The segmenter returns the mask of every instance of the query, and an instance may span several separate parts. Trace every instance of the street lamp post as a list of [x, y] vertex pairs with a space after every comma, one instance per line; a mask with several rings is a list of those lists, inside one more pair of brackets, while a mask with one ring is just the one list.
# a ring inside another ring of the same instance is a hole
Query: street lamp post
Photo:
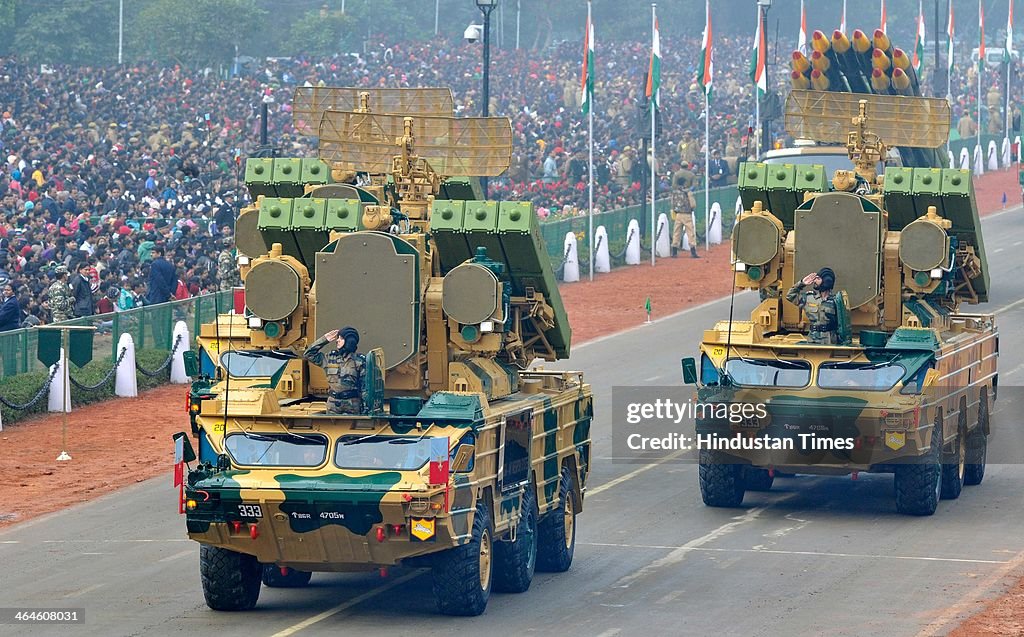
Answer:
[[[766, 101], [771, 92], [770, 80], [768, 72], [769, 66], [767, 62], [768, 58], [768, 51], [767, 51], [769, 40], [767, 36], [767, 14], [772, 4], [772, 0], [757, 0], [757, 5], [759, 9], [759, 16], [761, 33], [765, 40], [765, 66], [764, 70], [766, 91], [765, 95]], [[759, 131], [761, 142], [760, 146], [761, 152], [765, 152], [770, 149], [771, 138], [770, 133], [769, 126], [766, 125], [769, 120], [766, 113], [759, 109], [758, 120], [756, 123]], [[757, 90], [755, 87], [755, 98], [758, 99], [756, 95]]]
[[[490, 14], [497, 5], [498, 0], [476, 0], [476, 4], [481, 11], [484, 19], [483, 32], [483, 57], [482, 116], [489, 117], [489, 86], [490, 44]], [[487, 177], [481, 177], [481, 183], [484, 199], [488, 199], [488, 181]]]

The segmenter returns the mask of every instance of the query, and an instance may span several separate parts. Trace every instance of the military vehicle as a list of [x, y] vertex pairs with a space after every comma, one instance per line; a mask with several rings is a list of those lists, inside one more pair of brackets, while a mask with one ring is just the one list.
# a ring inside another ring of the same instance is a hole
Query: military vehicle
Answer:
[[[878, 175], [887, 142], [922, 151], [921, 158], [946, 142], [949, 128], [949, 106], [944, 99], [793, 90], [786, 102], [786, 129], [792, 137], [845, 143], [856, 170], [827, 174], [823, 166], [747, 163], [740, 168], [739, 187], [744, 208], [732, 231], [735, 290], [758, 290], [761, 301], [746, 320], [723, 320], [704, 332], [699, 361], [683, 359], [684, 380], [698, 385], [698, 402], [757, 405], [732, 420], [698, 417], [699, 483], [705, 505], [731, 507], [740, 505], [747, 490], [771, 489], [776, 472], [824, 474], [894, 473], [896, 509], [910, 515], [934, 514], [940, 498], [958, 498], [963, 485], [979, 484], [984, 478], [989, 419], [997, 385], [998, 334], [993, 315], [964, 313], [960, 306], [988, 300], [990, 282], [970, 171], [928, 167], [887, 167]], [[808, 319], [798, 305], [786, 299], [787, 291], [807, 274], [827, 266], [835, 270], [836, 345], [814, 344], [808, 338]]]
[[[536, 360], [552, 361], [569, 357], [571, 332], [531, 204], [480, 199], [477, 177], [502, 174], [511, 157], [511, 125], [507, 118], [453, 118], [449, 89], [374, 90], [299, 88], [292, 103], [295, 129], [320, 137], [318, 158], [250, 158], [245, 177], [256, 204], [239, 213], [237, 241], [244, 280], [244, 303], [201, 328], [189, 365], [193, 380], [189, 410], [199, 453], [182, 489], [188, 536], [201, 543], [201, 581], [209, 608], [238, 611], [256, 606], [261, 586], [305, 586], [313, 572], [361, 571], [397, 567], [431, 568], [437, 608], [446, 615], [482, 614], [492, 591], [525, 592], [536, 569], [565, 572], [573, 560], [577, 515], [582, 511], [590, 464], [591, 390], [579, 373], [531, 368]], [[361, 414], [328, 413], [326, 370], [305, 361], [302, 354], [319, 336], [346, 325], [357, 329], [364, 362]]]

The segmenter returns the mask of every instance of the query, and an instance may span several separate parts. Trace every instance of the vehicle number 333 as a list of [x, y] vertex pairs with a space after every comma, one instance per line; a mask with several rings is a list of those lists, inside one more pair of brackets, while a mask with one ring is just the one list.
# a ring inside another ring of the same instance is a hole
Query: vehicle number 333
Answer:
[[263, 518], [261, 505], [238, 504], [239, 515], [243, 517], [258, 518]]

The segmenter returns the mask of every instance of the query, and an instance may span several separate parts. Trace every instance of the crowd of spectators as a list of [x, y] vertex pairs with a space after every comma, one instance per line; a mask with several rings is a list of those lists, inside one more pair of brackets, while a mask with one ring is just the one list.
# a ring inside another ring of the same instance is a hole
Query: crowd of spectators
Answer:
[[[458, 41], [435, 41], [372, 46], [368, 54], [316, 58], [269, 59], [244, 74], [228, 77], [212, 70], [145, 64], [100, 68], [66, 66], [44, 67], [22, 59], [0, 58], [0, 287], [0, 329], [51, 322], [47, 293], [59, 264], [68, 267], [77, 316], [165, 301], [165, 290], [151, 287], [154, 249], [163, 250], [178, 282], [167, 298], [182, 298], [218, 289], [217, 261], [239, 208], [249, 201], [241, 176], [244, 160], [258, 144], [260, 100], [273, 97], [269, 135], [285, 156], [313, 155], [316, 141], [296, 135], [290, 126], [289, 99], [294, 85], [389, 87], [451, 86], [457, 116], [480, 114], [482, 60], [479, 46]], [[580, 44], [568, 41], [541, 51], [497, 50], [492, 55], [490, 113], [512, 119], [514, 148], [510, 171], [491, 182], [491, 197], [533, 201], [542, 217], [587, 208], [587, 122], [580, 110]], [[638, 150], [650, 123], [642, 114], [649, 43], [602, 43], [597, 56], [594, 129], [595, 207], [599, 212], [641, 202], [649, 161]], [[704, 94], [695, 82], [699, 38], [663, 38], [661, 113], [657, 166], [659, 190], [668, 188], [670, 170], [690, 170], [699, 181], [704, 159]], [[718, 40], [710, 128], [712, 150], [727, 158], [752, 156], [753, 94], [748, 74], [748, 42], [724, 37]], [[971, 70], [954, 80], [954, 108], [959, 116], [972, 108]], [[787, 76], [781, 64], [772, 72], [773, 87], [784, 95]], [[772, 139], [782, 134], [777, 120]]]

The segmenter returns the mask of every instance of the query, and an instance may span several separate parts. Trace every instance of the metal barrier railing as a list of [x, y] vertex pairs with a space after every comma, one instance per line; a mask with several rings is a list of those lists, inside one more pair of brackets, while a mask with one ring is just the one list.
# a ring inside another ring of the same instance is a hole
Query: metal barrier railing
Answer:
[[[110, 357], [116, 360], [119, 354], [117, 347], [119, 335], [126, 332], [132, 335], [136, 350], [151, 349], [170, 350], [172, 346], [173, 325], [181, 319], [188, 325], [192, 336], [198, 334], [201, 325], [213, 321], [218, 313], [228, 312], [233, 306], [232, 292], [222, 291], [216, 293], [113, 313], [84, 317], [60, 323], [70, 325], [89, 325], [97, 328], [93, 343], [94, 358]], [[0, 333], [0, 378], [46, 368], [36, 357], [38, 332], [34, 327]]]

